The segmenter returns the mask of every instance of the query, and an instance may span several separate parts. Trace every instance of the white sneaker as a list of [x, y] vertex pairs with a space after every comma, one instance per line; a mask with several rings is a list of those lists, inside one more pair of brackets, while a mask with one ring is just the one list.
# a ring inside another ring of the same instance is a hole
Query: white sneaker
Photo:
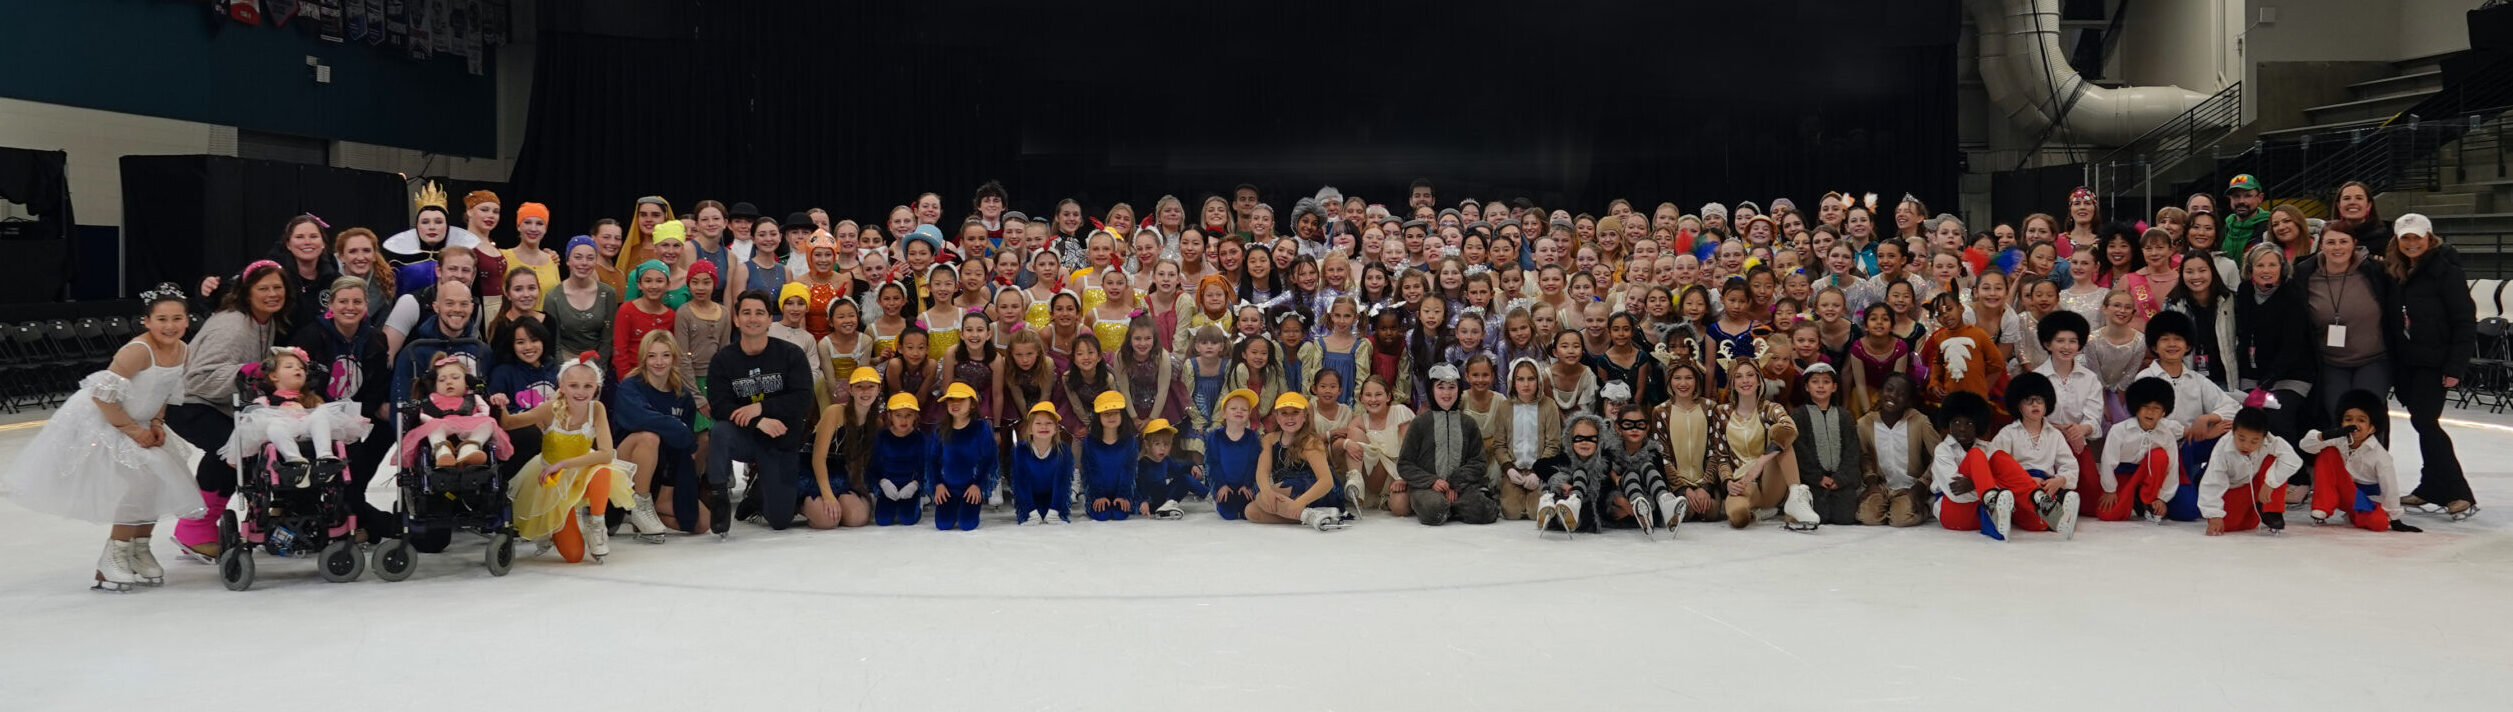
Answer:
[[1685, 511], [1682, 498], [1672, 492], [1660, 493], [1657, 502], [1658, 513], [1660, 517], [1660, 526], [1671, 533], [1676, 529]]
[[139, 583], [139, 577], [131, 570], [128, 543], [122, 540], [109, 540], [97, 562], [93, 590], [112, 592], [124, 592]]
[[1811, 505], [1812, 497], [1811, 488], [1803, 484], [1791, 485], [1783, 507], [1785, 528], [1794, 531], [1814, 531], [1820, 524], [1820, 518]]
[[1319, 531], [1332, 531], [1342, 529], [1349, 525], [1342, 518], [1341, 513], [1338, 509], [1330, 507], [1312, 507], [1303, 510], [1301, 516], [1301, 523]]
[[142, 584], [150, 586], [159, 586], [163, 584], [165, 572], [154, 557], [147, 538], [135, 538], [126, 543], [128, 556], [132, 570]]

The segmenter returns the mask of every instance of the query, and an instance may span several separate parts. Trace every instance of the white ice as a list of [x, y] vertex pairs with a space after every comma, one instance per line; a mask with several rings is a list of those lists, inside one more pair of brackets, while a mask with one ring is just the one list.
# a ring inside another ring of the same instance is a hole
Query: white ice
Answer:
[[[1692, 524], [1662, 543], [1627, 533], [1541, 541], [1528, 523], [1430, 528], [1379, 514], [1337, 534], [1219, 521], [1205, 508], [1185, 520], [1019, 527], [994, 514], [974, 533], [939, 533], [928, 526], [819, 532], [738, 525], [730, 542], [682, 537], [656, 547], [619, 537], [605, 566], [529, 558], [498, 579], [480, 567], [481, 539], [466, 536], [405, 582], [322, 583], [308, 562], [260, 558], [261, 582], [244, 594], [221, 589], [211, 568], [174, 561], [164, 525], [154, 548], [170, 570], [165, 587], [111, 595], [86, 590], [103, 528], [0, 507], [0, 710], [658, 710], [815, 709], [938, 710], [1331, 709], [1335, 710], [1956, 709], [2506, 709], [2513, 696], [2513, 444], [2504, 428], [2453, 428], [2481, 500], [2506, 506], [2465, 522], [2410, 515], [2428, 534], [2378, 534], [2291, 517], [2288, 535], [2203, 537], [2203, 524], [2086, 523], [2073, 543], [2030, 532], [2007, 544], [1936, 528], [1827, 527], [1813, 534]], [[2415, 480], [2415, 435], [2398, 419], [2403, 479]], [[0, 459], [32, 436], [24, 429], [0, 434]], [[2513, 418], [2453, 410], [2447, 416], [2513, 424]]]

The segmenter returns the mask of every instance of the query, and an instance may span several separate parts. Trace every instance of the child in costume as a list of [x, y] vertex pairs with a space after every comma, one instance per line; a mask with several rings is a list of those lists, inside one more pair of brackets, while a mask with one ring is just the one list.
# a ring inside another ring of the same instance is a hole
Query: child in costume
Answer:
[[1133, 431], [1126, 394], [1111, 389], [1101, 393], [1094, 404], [1095, 416], [1080, 452], [1079, 463], [1090, 517], [1096, 521], [1125, 520], [1142, 498], [1136, 486], [1135, 466], [1141, 446], [1137, 438], [1130, 435]]
[[413, 382], [421, 397], [415, 399], [420, 423], [405, 434], [402, 445], [404, 465], [416, 464], [424, 442], [438, 467], [475, 466], [486, 464], [491, 449], [501, 455], [509, 451], [506, 435], [489, 412], [488, 403], [474, 393], [472, 376], [457, 356], [449, 352], [436, 357], [429, 369], [430, 379]]
[[2276, 407], [2274, 400], [2263, 391], [2235, 415], [2231, 437], [2220, 438], [2199, 481], [2199, 506], [2208, 523], [2207, 536], [2217, 536], [2230, 532], [2247, 531], [2264, 526], [2273, 534], [2283, 531], [2287, 480], [2302, 467], [2302, 459], [2290, 444], [2270, 434], [2270, 419], [2267, 409]]
[[[372, 423], [360, 413], [358, 404], [348, 400], [325, 402], [317, 390], [308, 388], [309, 360], [302, 349], [275, 346], [261, 362], [246, 365], [243, 371], [261, 385], [263, 394], [240, 410], [235, 436], [218, 454], [233, 466], [240, 466], [241, 457], [269, 445], [282, 457], [278, 468], [284, 482], [300, 488], [310, 486], [316, 466], [328, 469], [335, 478], [343, 466], [335, 454], [334, 442], [358, 442], [368, 434]], [[298, 440], [312, 441], [315, 459], [310, 463]]]
[[2182, 484], [2181, 447], [2184, 425], [2168, 417], [2177, 399], [2171, 384], [2161, 378], [2141, 378], [2129, 384], [2122, 397], [2132, 416], [2114, 425], [2105, 438], [2097, 516], [2104, 521], [2123, 521], [2136, 517], [2161, 523], [2170, 513], [2169, 503]]
[[1228, 520], [1239, 520], [1256, 493], [1256, 464], [1262, 449], [1261, 438], [1251, 423], [1251, 414], [1258, 397], [1254, 391], [1239, 389], [1222, 396], [1216, 408], [1213, 427], [1203, 436], [1203, 455], [1218, 514]]
[[1927, 515], [1925, 499], [1930, 488], [1928, 480], [1944, 439], [1929, 418], [1911, 407], [1916, 399], [1916, 382], [1903, 373], [1889, 373], [1877, 390], [1874, 410], [1857, 420], [1864, 468], [1864, 488], [1856, 515], [1860, 524], [1908, 527], [1925, 523]]
[[[928, 459], [928, 479], [935, 507], [936, 529], [969, 531], [975, 529], [990, 492], [994, 489], [1001, 462], [991, 425], [976, 412], [975, 391], [968, 383], [952, 383], [942, 398], [944, 414], [935, 436], [934, 455]], [[1034, 408], [1031, 423], [1038, 419]]]
[[2382, 396], [2367, 391], [2354, 389], [2339, 398], [2339, 431], [2325, 437], [2320, 430], [2306, 432], [2300, 449], [2315, 456], [2310, 512], [2317, 525], [2341, 517], [2356, 527], [2370, 531], [2421, 532], [2418, 528], [2399, 520], [2403, 510], [2394, 462], [2379, 438], [2387, 433], [2387, 410]]
[[1602, 442], [1606, 428], [1605, 421], [1594, 414], [1582, 413], [1572, 417], [1566, 429], [1568, 433], [1563, 451], [1538, 463], [1535, 467], [1546, 476], [1534, 510], [1540, 531], [1595, 531], [1597, 524], [1589, 509], [1598, 495], [1598, 487], [1612, 478], [1613, 460], [1605, 454]]
[[1260, 439], [1264, 445], [1257, 468], [1258, 494], [1246, 511], [1249, 521], [1263, 524], [1296, 523], [1325, 532], [1345, 528], [1350, 515], [1327, 461], [1327, 449], [1322, 434], [1308, 422], [1310, 404], [1300, 393], [1283, 393], [1274, 401], [1270, 430]]
[[1939, 427], [1948, 437], [1939, 447], [1932, 480], [1937, 492], [1937, 513], [1943, 528], [1953, 531], [1977, 531], [1995, 540], [2005, 541], [2014, 526], [2030, 531], [2046, 531], [2050, 529], [2035, 510], [2016, 511], [2016, 493], [2036, 491], [2037, 483], [2008, 452], [1993, 452], [1992, 446], [1978, 437], [1984, 424], [1990, 422], [1992, 411], [1987, 399], [1966, 391], [1957, 391], [1948, 395], [1938, 414]]
[[1155, 418], [1144, 424], [1140, 440], [1140, 454], [1135, 464], [1136, 514], [1163, 520], [1183, 519], [1184, 512], [1180, 502], [1191, 495], [1210, 496], [1201, 478], [1201, 468], [1174, 458], [1177, 430], [1167, 419]]
[[2008, 409], [2017, 419], [1991, 439], [1992, 450], [2013, 459], [2033, 481], [2029, 493], [2017, 492], [2034, 506], [2034, 513], [2065, 539], [2073, 537], [2075, 523], [2080, 511], [2078, 488], [2080, 473], [2077, 460], [2065, 434], [2048, 418], [2057, 399], [2055, 388], [2047, 377], [2037, 372], [2028, 372], [2018, 376], [2009, 384], [2006, 394]]
[[[511, 478], [514, 524], [520, 537], [538, 542], [544, 548], [555, 547], [566, 562], [577, 563], [589, 554], [598, 562], [608, 555], [606, 514], [610, 506], [638, 507], [628, 468], [619, 466], [606, 408], [599, 400], [603, 377], [599, 353], [587, 351], [561, 365], [559, 377], [559, 395], [524, 412], [506, 415], [499, 421], [508, 428], [540, 427], [542, 449]], [[501, 394], [491, 399], [502, 410], [506, 399]]]
[[884, 428], [873, 435], [872, 451], [864, 478], [878, 491], [873, 493], [873, 522], [879, 526], [914, 525], [922, 518], [921, 490], [936, 446], [933, 432], [918, 426], [920, 400], [912, 393], [897, 393], [890, 395], [882, 415]]
[[164, 576], [147, 543], [157, 521], [168, 516], [195, 517], [206, 510], [188, 461], [196, 450], [166, 429], [162, 415], [166, 405], [184, 400], [183, 374], [188, 350], [183, 338], [189, 324], [184, 290], [168, 282], [142, 294], [144, 333], [116, 350], [106, 368], [89, 375], [0, 474], [0, 493], [29, 510], [111, 526], [108, 541], [95, 566], [94, 590], [123, 592], [135, 585], [160, 585]]
[[1857, 513], [1863, 494], [1862, 450], [1856, 424], [1847, 407], [1840, 403], [1840, 377], [1831, 365], [1817, 361], [1804, 368], [1797, 390], [1800, 403], [1790, 411], [1800, 436], [1794, 446], [1801, 470], [1800, 485], [1809, 489], [1812, 506], [1822, 524], [1849, 525], [1858, 523]]
[[1016, 506], [1016, 524], [1027, 525], [1035, 514], [1039, 524], [1068, 523], [1075, 458], [1060, 426], [1058, 413], [1052, 402], [1042, 401], [1030, 407], [1023, 421], [1024, 437], [1016, 443], [1009, 467], [1011, 498]]
[[[2230, 430], [2230, 420], [2241, 404], [2191, 363], [2194, 323], [2186, 313], [2174, 311], [2155, 314], [2146, 325], [2145, 336], [2153, 363], [2138, 373], [2140, 379], [2152, 377], [2165, 381], [2173, 391], [2172, 406], [2167, 418], [2183, 426], [2178, 485], [2192, 485], [2213, 451], [2214, 441]], [[2200, 520], [2197, 489], [2174, 489], [2168, 496], [2168, 518], [2177, 521]]]

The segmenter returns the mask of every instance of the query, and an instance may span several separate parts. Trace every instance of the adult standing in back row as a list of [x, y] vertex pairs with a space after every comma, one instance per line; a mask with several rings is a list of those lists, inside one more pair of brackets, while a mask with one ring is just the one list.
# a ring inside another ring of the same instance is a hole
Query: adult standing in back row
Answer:
[[2394, 365], [2387, 357], [2391, 338], [2400, 332], [2400, 313], [2391, 301], [2396, 295], [2390, 275], [2364, 257], [2353, 235], [2334, 225], [2324, 228], [2318, 253], [2297, 263], [2295, 281], [2305, 288], [2305, 301], [2319, 355], [2320, 377], [2314, 386], [2327, 422], [2336, 422], [2339, 396], [2354, 389], [2386, 394], [2391, 389]]
[[2398, 365], [2394, 389], [2417, 432], [2424, 469], [2419, 485], [2402, 503], [2411, 507], [2429, 503], [2442, 506], [2454, 517], [2464, 516], [2474, 508], [2474, 497], [2448, 434], [2438, 425], [2446, 390], [2458, 386], [2474, 356], [2475, 304], [2467, 289], [2457, 252], [2435, 235], [2430, 219], [2412, 212], [2396, 220], [2383, 269], [2396, 281], [2393, 301], [2402, 311], [2393, 359]]

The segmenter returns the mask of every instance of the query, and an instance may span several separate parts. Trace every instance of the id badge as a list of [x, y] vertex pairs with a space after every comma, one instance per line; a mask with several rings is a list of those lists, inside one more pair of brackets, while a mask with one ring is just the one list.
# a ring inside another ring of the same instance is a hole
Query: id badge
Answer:
[[2328, 327], [2325, 346], [2332, 348], [2343, 348], [2346, 344], [2346, 338], [2347, 326], [2342, 324], [2333, 324]]

